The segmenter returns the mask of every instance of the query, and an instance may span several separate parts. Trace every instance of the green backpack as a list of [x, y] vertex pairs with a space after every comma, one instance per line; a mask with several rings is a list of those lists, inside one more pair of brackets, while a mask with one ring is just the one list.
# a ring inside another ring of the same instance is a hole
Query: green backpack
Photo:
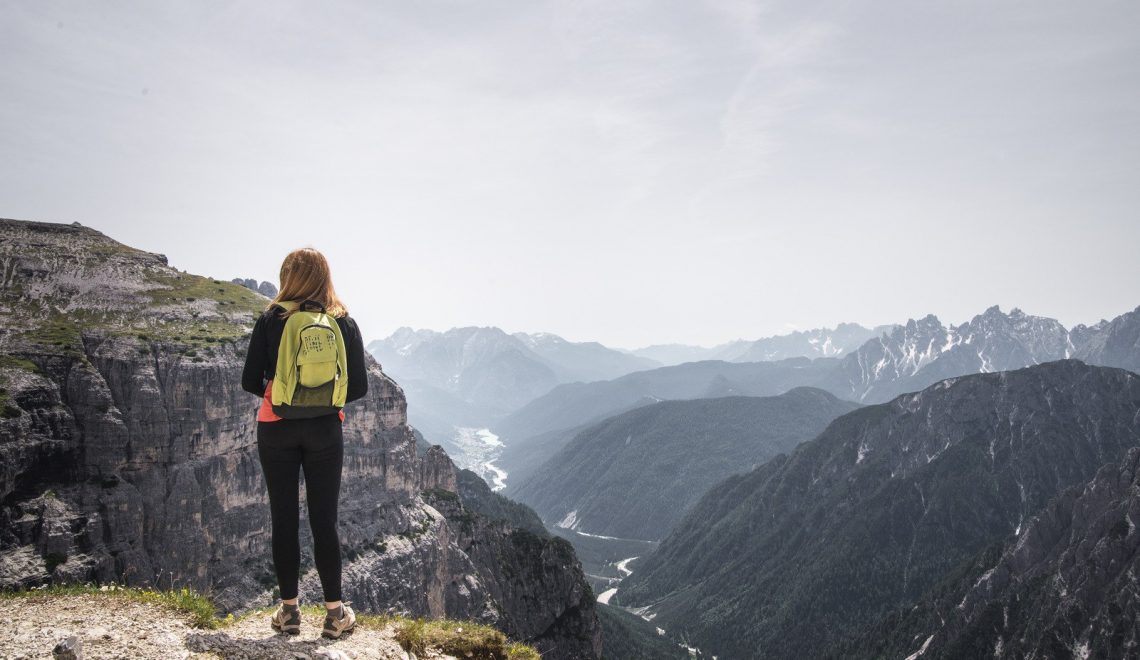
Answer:
[[275, 414], [286, 419], [309, 418], [338, 412], [346, 403], [348, 376], [345, 346], [340, 328], [336, 320], [316, 301], [307, 300], [300, 303], [287, 301], [279, 302], [278, 306], [287, 311], [295, 311], [287, 318], [281, 340], [271, 395], [272, 410]]

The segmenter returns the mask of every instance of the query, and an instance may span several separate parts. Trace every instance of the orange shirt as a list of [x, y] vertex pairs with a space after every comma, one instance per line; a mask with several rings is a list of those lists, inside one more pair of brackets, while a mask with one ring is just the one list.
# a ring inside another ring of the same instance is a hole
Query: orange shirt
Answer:
[[[275, 414], [272, 409], [271, 393], [273, 381], [271, 379], [267, 384], [261, 405], [258, 411], [257, 418], [257, 422], [274, 422], [282, 420], [283, 418]], [[343, 422], [345, 417], [343, 409], [338, 412], [341, 421]]]

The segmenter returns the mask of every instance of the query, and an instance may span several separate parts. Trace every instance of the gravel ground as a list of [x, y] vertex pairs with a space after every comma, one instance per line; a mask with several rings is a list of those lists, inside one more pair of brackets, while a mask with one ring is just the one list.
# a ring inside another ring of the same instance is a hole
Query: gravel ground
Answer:
[[[304, 613], [301, 634], [293, 636], [275, 634], [269, 627], [269, 614], [254, 614], [217, 630], [192, 629], [184, 615], [160, 606], [133, 602], [125, 598], [98, 595], [30, 597], [8, 600], [0, 610], [0, 659], [50, 659], [56, 643], [74, 634], [82, 640], [84, 660], [102, 658], [141, 660], [163, 660], [179, 658], [288, 659], [292, 660], [330, 658], [409, 660], [410, 656], [394, 641], [392, 629], [372, 630], [360, 628], [338, 640], [325, 640], [319, 636], [324, 617]], [[440, 659], [452, 656], [428, 655]]]

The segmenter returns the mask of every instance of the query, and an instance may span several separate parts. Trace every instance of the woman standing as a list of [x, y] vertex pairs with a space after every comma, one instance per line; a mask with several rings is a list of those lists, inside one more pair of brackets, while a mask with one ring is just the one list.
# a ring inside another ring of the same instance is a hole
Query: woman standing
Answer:
[[311, 300], [337, 321], [346, 353], [348, 381], [346, 403], [363, 397], [368, 388], [361, 333], [334, 290], [327, 260], [317, 249], [305, 248], [288, 253], [280, 269], [280, 292], [256, 321], [251, 337], [242, 378], [242, 388], [263, 398], [257, 417], [258, 452], [268, 491], [272, 523], [272, 552], [282, 603], [271, 619], [272, 629], [294, 635], [300, 632], [298, 588], [300, 562], [299, 525], [299, 472], [304, 471], [309, 521], [314, 541], [313, 554], [322, 587], [327, 612], [322, 632], [324, 637], [337, 638], [354, 627], [356, 616], [341, 596], [341, 558], [337, 527], [337, 511], [343, 455], [342, 423], [344, 411], [307, 418], [284, 419], [274, 413], [271, 396], [279, 348], [287, 319], [299, 305]]

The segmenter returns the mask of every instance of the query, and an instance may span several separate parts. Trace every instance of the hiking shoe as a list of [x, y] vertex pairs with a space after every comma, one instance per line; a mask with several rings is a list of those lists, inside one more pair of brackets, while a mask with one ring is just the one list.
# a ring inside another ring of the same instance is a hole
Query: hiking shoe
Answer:
[[343, 634], [349, 632], [354, 628], [356, 621], [355, 615], [352, 609], [346, 604], [342, 604], [337, 610], [329, 610], [326, 615], [322, 632], [322, 636], [326, 638], [337, 639]]
[[299, 606], [288, 607], [281, 605], [273, 615], [271, 619], [271, 626], [275, 631], [292, 635], [296, 635], [300, 633], [301, 616]]

